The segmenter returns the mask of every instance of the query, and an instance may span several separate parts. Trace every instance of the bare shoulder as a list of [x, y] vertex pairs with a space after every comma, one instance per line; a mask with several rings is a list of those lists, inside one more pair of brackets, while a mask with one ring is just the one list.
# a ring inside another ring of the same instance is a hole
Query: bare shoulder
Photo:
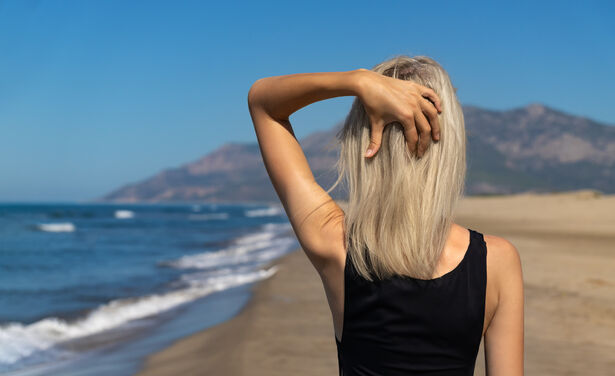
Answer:
[[489, 248], [493, 248], [495, 252], [502, 253], [511, 257], [519, 253], [514, 245], [514, 244], [505, 238], [496, 235], [484, 234], [484, 238], [486, 243]]
[[522, 267], [520, 254], [516, 246], [508, 240], [499, 236], [485, 234], [484, 238], [487, 248], [487, 268], [488, 278], [492, 281], [495, 288], [498, 304], [503, 300], [501, 298], [519, 294], [517, 290], [522, 289]]

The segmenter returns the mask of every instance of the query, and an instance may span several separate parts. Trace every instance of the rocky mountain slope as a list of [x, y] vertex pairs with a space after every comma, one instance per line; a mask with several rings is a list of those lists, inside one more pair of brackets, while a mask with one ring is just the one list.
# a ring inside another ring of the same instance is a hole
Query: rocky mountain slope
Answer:
[[[615, 194], [615, 127], [598, 123], [589, 119], [572, 115], [538, 104], [532, 104], [525, 107], [504, 111], [491, 111], [472, 106], [464, 106], [464, 111], [468, 144], [468, 171], [466, 190], [467, 195], [511, 193], [529, 191], [542, 192], [589, 188]], [[174, 168], [165, 170], [145, 180], [124, 186], [101, 198], [102, 201], [130, 202], [189, 201], [230, 202], [278, 202], [277, 197], [265, 170], [257, 143], [228, 143], [196, 161]], [[335, 182], [336, 173], [334, 165], [336, 160], [335, 135], [341, 124], [337, 124], [328, 131], [313, 133], [300, 141], [317, 180], [326, 190]], [[332, 193], [334, 198], [344, 198], [343, 188], [338, 187]]]

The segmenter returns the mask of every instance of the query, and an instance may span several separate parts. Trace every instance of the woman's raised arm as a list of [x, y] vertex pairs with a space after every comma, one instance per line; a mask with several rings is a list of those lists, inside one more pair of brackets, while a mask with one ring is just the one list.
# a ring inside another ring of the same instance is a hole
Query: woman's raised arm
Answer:
[[340, 96], [359, 96], [371, 121], [371, 142], [366, 157], [374, 156], [379, 149], [383, 130], [387, 124], [397, 121], [403, 125], [409, 148], [420, 156], [425, 152], [432, 137], [437, 141], [439, 130], [437, 112], [440, 108], [440, 101], [433, 90], [409, 81], [392, 78], [364, 69], [341, 72], [302, 73], [258, 79], [251, 87], [248, 94], [248, 105], [265, 167], [302, 247], [319, 272], [329, 261], [341, 256], [344, 249], [343, 240], [343, 212], [322, 187], [317, 184], [303, 152], [294, 134], [289, 118], [292, 113], [314, 102]]
[[256, 81], [249, 90], [248, 101], [250, 113], [265, 166], [277, 194], [286, 212], [297, 238], [313, 265], [320, 272], [344, 250], [343, 237], [343, 211], [316, 182], [303, 151], [295, 137], [289, 118], [292, 113], [314, 102], [334, 97], [358, 95], [361, 83], [360, 70], [341, 72], [305, 73], [263, 78]]
[[353, 71], [335, 72], [302, 73], [262, 78], [256, 81], [252, 86], [248, 94], [248, 102], [251, 110], [259, 107], [275, 120], [287, 120], [292, 113], [312, 103], [326, 99], [343, 96], [358, 96], [361, 74], [366, 69], [358, 69]]

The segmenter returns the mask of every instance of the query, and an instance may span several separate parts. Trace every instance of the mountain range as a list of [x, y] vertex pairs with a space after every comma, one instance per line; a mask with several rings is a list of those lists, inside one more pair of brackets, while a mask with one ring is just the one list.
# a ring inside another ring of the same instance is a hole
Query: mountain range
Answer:
[[[524, 107], [503, 111], [495, 111], [467, 105], [463, 107], [466, 128], [468, 169], [465, 191], [465, 195], [504, 194], [526, 192], [551, 192], [580, 189], [592, 189], [608, 193], [615, 193], [615, 126], [602, 124], [587, 118], [573, 115], [536, 103]], [[175, 168], [167, 169], [145, 180], [128, 184], [102, 197], [98, 201], [131, 202], [279, 202], [265, 169], [257, 142], [249, 143], [228, 143], [197, 160]], [[338, 176], [334, 166], [338, 155], [334, 136], [343, 124], [338, 122], [330, 130], [315, 132], [299, 140], [317, 181], [327, 190]], [[345, 193], [343, 185], [330, 192], [335, 199], [344, 199]]]

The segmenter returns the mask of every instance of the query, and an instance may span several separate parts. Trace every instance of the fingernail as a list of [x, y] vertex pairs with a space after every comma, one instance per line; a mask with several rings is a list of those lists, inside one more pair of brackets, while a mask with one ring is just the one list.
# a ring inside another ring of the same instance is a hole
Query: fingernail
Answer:
[[370, 157], [373, 153], [373, 148], [372, 150], [371, 148], [367, 150], [366, 155], [368, 157]]

